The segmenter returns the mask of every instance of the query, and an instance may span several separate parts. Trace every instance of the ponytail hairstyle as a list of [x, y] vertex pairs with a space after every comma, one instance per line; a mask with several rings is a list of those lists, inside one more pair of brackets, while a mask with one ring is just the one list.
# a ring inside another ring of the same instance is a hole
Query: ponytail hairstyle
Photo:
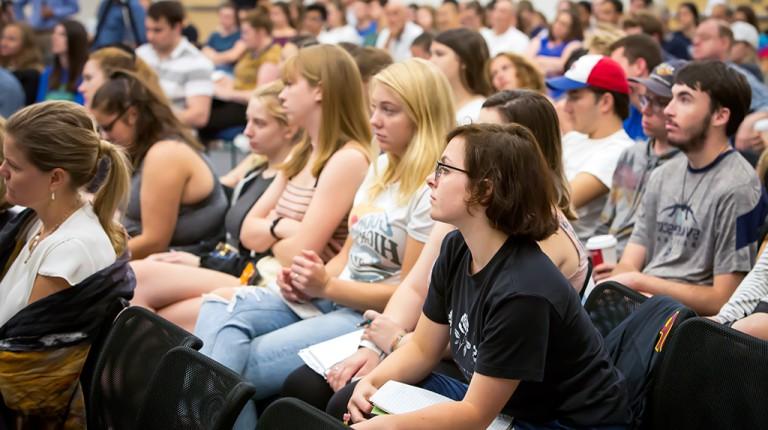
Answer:
[[96, 92], [91, 103], [91, 109], [106, 114], [123, 114], [133, 107], [137, 113], [137, 120], [135, 126], [134, 140], [127, 149], [134, 169], [138, 168], [150, 147], [159, 141], [166, 139], [175, 139], [186, 143], [195, 150], [203, 152], [204, 148], [192, 134], [189, 128], [182, 124], [173, 112], [166, 98], [150, 86], [145, 84], [137, 74], [126, 70], [118, 69], [111, 74], [108, 81], [103, 84]]
[[[370, 127], [367, 108], [364, 103], [362, 80], [358, 69], [351, 55], [338, 46], [323, 44], [300, 49], [297, 54], [287, 59], [281, 72], [283, 82], [292, 82], [300, 75], [313, 87], [321, 86], [322, 92], [320, 129], [318, 134], [317, 153], [311, 172], [314, 177], [318, 177], [327, 162], [335, 152], [350, 142], [366, 155], [369, 161], [373, 158], [372, 135]], [[307, 139], [294, 148], [290, 157], [282, 166], [282, 170], [288, 178], [295, 176], [303, 169], [312, 153], [311, 142]]]
[[[5, 181], [0, 181], [0, 213], [1, 213], [13, 206], [6, 202], [5, 197], [6, 190], [5, 189]], [[5, 126], [6, 122], [4, 118], [0, 115], [0, 165], [4, 160], [4, 155], [2, 150], [4, 142], [5, 132]]]
[[106, 157], [109, 167], [106, 177], [95, 193], [93, 208], [117, 255], [122, 255], [127, 245], [126, 233], [121, 225], [114, 220], [116, 210], [124, 205], [128, 198], [130, 185], [130, 167], [127, 157], [122, 149], [100, 138], [92, 119], [84, 107], [71, 102], [57, 101], [51, 101], [32, 105], [16, 113], [7, 121], [7, 134], [13, 136], [14, 140], [27, 159], [38, 169], [45, 172], [58, 168], [65, 170], [70, 176], [73, 189], [83, 188], [93, 180], [97, 173], [101, 158]]
[[372, 87], [383, 85], [399, 98], [406, 114], [415, 127], [414, 134], [401, 158], [388, 152], [388, 163], [384, 172], [376, 172], [376, 179], [369, 192], [369, 197], [372, 201], [391, 184], [398, 182], [398, 199], [400, 203], [406, 203], [418, 189], [425, 184], [424, 178], [432, 172], [445, 147], [444, 137], [455, 127], [455, 115], [450, 86], [445, 75], [430, 62], [420, 59], [411, 59], [392, 64], [372, 78]]

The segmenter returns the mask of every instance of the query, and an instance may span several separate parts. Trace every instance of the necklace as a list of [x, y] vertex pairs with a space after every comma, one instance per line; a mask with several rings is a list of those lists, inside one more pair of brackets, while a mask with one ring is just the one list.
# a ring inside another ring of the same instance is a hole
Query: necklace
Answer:
[[[684, 175], [682, 185], [682, 189], [680, 203], [682, 205], [689, 208], [689, 203], [692, 198], [705, 177], [710, 172], [711, 168], [707, 168], [707, 169], [704, 173], [699, 179], [695, 185], [690, 195], [686, 199], [685, 196], [686, 181], [688, 170], [688, 166], [684, 171]], [[726, 147], [718, 153], [717, 158], [713, 162], [708, 165], [708, 167], [711, 167], [713, 163], [719, 159], [723, 154], [727, 152], [730, 148]]]
[[[29, 253], [24, 261], [24, 265], [28, 263], [31, 257], [33, 252], [43, 238], [43, 230], [44, 226], [41, 225], [40, 229], [38, 231], [29, 242], [28, 249]], [[64, 222], [82, 206], [82, 205], [79, 201], [75, 208], [68, 213], [64, 218], [51, 229], [47, 233], [46, 237], [56, 231], [60, 226]]]

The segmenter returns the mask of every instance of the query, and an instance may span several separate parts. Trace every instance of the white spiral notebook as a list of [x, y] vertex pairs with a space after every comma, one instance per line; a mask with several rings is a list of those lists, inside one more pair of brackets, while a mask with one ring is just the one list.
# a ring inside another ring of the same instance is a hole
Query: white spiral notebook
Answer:
[[[378, 408], [389, 414], [403, 414], [419, 410], [433, 405], [454, 401], [446, 397], [428, 390], [399, 382], [390, 380], [383, 385], [369, 400]], [[511, 417], [501, 414], [490, 425], [486, 430], [513, 430], [513, 421]]]

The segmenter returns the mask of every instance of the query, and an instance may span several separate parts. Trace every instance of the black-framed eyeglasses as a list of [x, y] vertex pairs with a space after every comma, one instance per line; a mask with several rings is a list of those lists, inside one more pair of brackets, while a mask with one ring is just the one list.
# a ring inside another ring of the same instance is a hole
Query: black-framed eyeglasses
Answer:
[[107, 124], [102, 126], [103, 125], [98, 125], [99, 130], [104, 133], [110, 133], [117, 122], [121, 118], [126, 114], [131, 107], [131, 105], [128, 105], [118, 113], [118, 115], [111, 121]]
[[644, 95], [640, 95], [639, 98], [641, 109], [646, 109], [644, 108], [649, 107], [652, 112], [659, 114], [663, 113], [664, 110], [671, 100], [667, 98], [651, 97]]
[[464, 173], [468, 175], [470, 173], [463, 169], [443, 163], [438, 161], [435, 168], [434, 177], [436, 183], [442, 175], [448, 172], [448, 170], [452, 170]]

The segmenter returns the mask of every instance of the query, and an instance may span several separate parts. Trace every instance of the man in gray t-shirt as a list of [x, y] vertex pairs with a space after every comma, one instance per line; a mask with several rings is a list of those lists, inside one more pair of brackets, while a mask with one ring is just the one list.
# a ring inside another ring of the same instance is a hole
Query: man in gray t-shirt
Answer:
[[[669, 145], [665, 126], [666, 118], [663, 112], [672, 97], [671, 91], [675, 72], [685, 65], [685, 61], [675, 60], [662, 63], [656, 67], [648, 78], [630, 78], [629, 81], [636, 84], [635, 90], [640, 101], [643, 133], [650, 139], [643, 143], [637, 143], [624, 150], [619, 158], [613, 177], [611, 189], [600, 217], [601, 224], [598, 228], [597, 234], [611, 234], [617, 238], [617, 256], [621, 256], [634, 228], [637, 215], [647, 184], [652, 172], [661, 165], [676, 157], [684, 157], [678, 149]], [[610, 276], [616, 264], [604, 263], [594, 266], [595, 280], [601, 280]]]
[[611, 279], [641, 292], [671, 296], [702, 315], [716, 314], [754, 263], [759, 229], [765, 218], [766, 199], [762, 196], [762, 188], [753, 169], [728, 143], [727, 136], [734, 133], [748, 110], [750, 91], [744, 79], [720, 61], [688, 64], [677, 73], [672, 91], [672, 99], [664, 111], [669, 144], [682, 150], [686, 157], [671, 160], [653, 172], [647, 186], [631, 238]]

